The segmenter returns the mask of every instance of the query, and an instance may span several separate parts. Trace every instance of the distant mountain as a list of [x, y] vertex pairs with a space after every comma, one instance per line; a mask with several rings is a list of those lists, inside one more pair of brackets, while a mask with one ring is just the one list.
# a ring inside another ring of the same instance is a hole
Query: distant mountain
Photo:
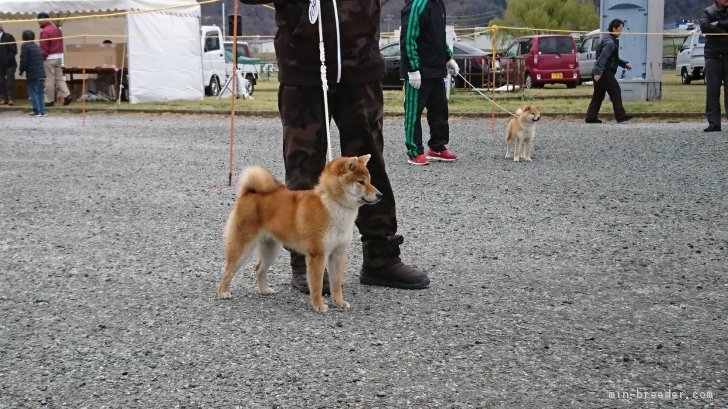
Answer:
[[[492, 18], [502, 17], [507, 6], [507, 0], [471, 0], [467, 1], [445, 0], [448, 17], [448, 23], [457, 27], [470, 27], [487, 25]], [[264, 5], [250, 5], [239, 3], [239, 14], [241, 15], [243, 35], [256, 35], [269, 36], [275, 33], [274, 11]], [[665, 0], [665, 16], [664, 21], [667, 23], [682, 19], [696, 19], [704, 8], [711, 4], [711, 0]], [[223, 25], [225, 20], [224, 16], [233, 14], [234, 0], [225, 0], [224, 3], [214, 3], [202, 5], [203, 24], [210, 24]], [[390, 0], [383, 6], [381, 26], [382, 31], [392, 31], [400, 26], [400, 11], [406, 0]], [[600, 0], [592, 0], [598, 9]]]

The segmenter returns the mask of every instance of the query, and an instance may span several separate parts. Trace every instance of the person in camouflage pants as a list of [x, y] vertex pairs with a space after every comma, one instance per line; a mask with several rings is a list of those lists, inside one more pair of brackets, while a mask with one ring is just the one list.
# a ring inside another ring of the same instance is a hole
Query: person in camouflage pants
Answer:
[[[379, 0], [321, 2], [321, 16], [327, 73], [329, 111], [339, 130], [342, 156], [372, 154], [368, 166], [373, 184], [384, 196], [378, 204], [360, 207], [356, 224], [362, 236], [363, 262], [360, 278], [362, 284], [411, 289], [427, 288], [430, 281], [427, 274], [401, 261], [399, 252], [404, 238], [397, 234], [397, 224], [395, 200], [383, 158], [383, 95], [381, 82], [384, 74], [384, 63], [378, 47], [381, 4]], [[274, 3], [278, 29], [275, 39], [276, 56], [279, 68], [278, 106], [283, 127], [283, 151], [287, 186], [293, 190], [312, 189], [326, 164], [327, 143], [324, 107], [319, 55], [318, 13], [311, 0], [240, 0], [248, 4]], [[308, 292], [305, 257], [291, 251], [292, 285], [303, 292]], [[328, 275], [325, 276], [324, 292], [328, 292]]]

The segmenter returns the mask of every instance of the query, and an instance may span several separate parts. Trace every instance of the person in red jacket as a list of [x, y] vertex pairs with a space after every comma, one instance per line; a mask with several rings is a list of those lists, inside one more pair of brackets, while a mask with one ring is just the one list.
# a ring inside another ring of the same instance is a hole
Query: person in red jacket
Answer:
[[40, 46], [46, 74], [45, 89], [45, 106], [54, 106], [56, 95], [58, 92], [63, 99], [64, 106], [72, 103], [72, 98], [68, 89], [62, 69], [63, 49], [63, 44], [62, 33], [58, 27], [48, 20], [50, 15], [45, 12], [40, 12], [37, 17], [41, 29], [40, 38]]

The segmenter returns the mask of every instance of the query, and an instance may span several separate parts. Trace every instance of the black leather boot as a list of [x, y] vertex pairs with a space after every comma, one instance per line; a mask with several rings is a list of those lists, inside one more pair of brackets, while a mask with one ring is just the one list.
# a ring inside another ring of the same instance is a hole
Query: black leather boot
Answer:
[[403, 242], [403, 236], [395, 235], [389, 240], [367, 240], [362, 242], [364, 260], [360, 276], [360, 284], [407, 289], [423, 289], [429, 286], [430, 280], [427, 274], [412, 266], [403, 263], [400, 258], [400, 246]]
[[[305, 294], [309, 294], [310, 290], [308, 284], [305, 256], [302, 255], [293, 251], [290, 251], [291, 259], [292, 276], [291, 283], [292, 287]], [[322, 291], [323, 295], [330, 295], [330, 284], [327, 269], [324, 272], [324, 279]]]

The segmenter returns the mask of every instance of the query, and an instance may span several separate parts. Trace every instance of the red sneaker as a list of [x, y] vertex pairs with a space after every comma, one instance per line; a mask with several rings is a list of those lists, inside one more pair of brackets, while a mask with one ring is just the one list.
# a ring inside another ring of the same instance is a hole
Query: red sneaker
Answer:
[[430, 148], [427, 155], [427, 159], [435, 161], [443, 161], [447, 162], [454, 161], [458, 159], [457, 155], [453, 154], [446, 149], [439, 152], [437, 152]]
[[415, 165], [419, 165], [421, 166], [425, 165], [429, 165], [429, 162], [427, 157], [423, 154], [419, 154], [419, 155], [413, 158], [408, 158], [408, 163]]

